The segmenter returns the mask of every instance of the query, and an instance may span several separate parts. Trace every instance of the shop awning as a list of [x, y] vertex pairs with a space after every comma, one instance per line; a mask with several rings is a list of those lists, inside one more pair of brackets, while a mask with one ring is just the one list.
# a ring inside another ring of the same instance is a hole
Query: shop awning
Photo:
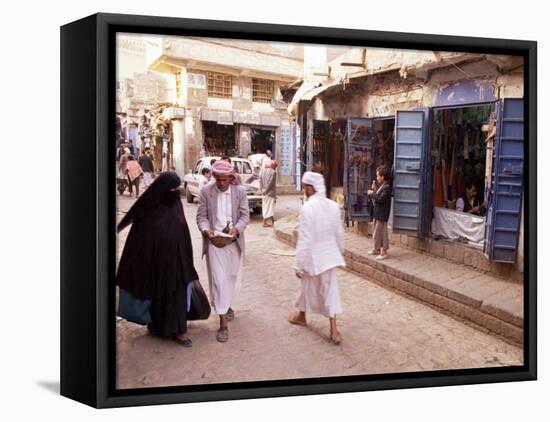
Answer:
[[310, 101], [318, 95], [330, 88], [343, 84], [339, 79], [338, 81], [333, 81], [327, 82], [323, 84], [307, 82], [304, 82], [300, 87], [294, 96], [291, 103], [288, 107], [288, 112], [293, 115], [295, 114], [295, 110], [297, 105], [300, 101]]
[[319, 83], [304, 82], [298, 89], [293, 98], [287, 109], [290, 114], [294, 115], [297, 104], [301, 101], [304, 95], [308, 92], [319, 86]]

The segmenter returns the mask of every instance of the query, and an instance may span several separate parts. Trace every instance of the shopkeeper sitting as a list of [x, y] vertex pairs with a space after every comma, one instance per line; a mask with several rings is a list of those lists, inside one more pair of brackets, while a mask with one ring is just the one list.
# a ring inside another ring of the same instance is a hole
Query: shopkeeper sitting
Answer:
[[476, 215], [481, 215], [483, 208], [479, 203], [477, 196], [477, 187], [473, 181], [467, 181], [466, 184], [465, 194], [460, 197], [456, 200], [456, 211], [468, 213]]

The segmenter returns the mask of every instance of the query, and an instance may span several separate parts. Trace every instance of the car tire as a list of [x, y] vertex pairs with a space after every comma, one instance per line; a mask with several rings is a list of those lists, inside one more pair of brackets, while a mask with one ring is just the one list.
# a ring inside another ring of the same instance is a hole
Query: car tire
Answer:
[[188, 203], [192, 204], [194, 202], [194, 198], [189, 189], [187, 185], [185, 189], [186, 194], [186, 198], [187, 202]]

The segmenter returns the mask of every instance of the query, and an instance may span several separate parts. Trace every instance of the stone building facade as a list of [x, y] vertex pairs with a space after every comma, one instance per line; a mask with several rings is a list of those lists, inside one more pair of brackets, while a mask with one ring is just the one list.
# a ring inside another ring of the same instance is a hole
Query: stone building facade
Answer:
[[[304, 135], [301, 150], [304, 171], [320, 161], [324, 168], [330, 195], [345, 209], [347, 222], [366, 234], [370, 233], [369, 219], [356, 215], [351, 203], [356, 187], [350, 179], [351, 167], [337, 164], [351, 158], [349, 146], [353, 141], [350, 128], [360, 127], [377, 139], [389, 158], [385, 164], [391, 167], [395, 179], [393, 213], [397, 213], [395, 199], [399, 197], [399, 173], [405, 173], [401, 161], [412, 158], [399, 156], [395, 135], [411, 128], [398, 128], [400, 112], [402, 121], [416, 113], [424, 122], [417, 129], [422, 138], [418, 163], [407, 164], [407, 168], [417, 164], [419, 192], [416, 205], [398, 204], [397, 214], [407, 216], [397, 220], [416, 222], [415, 230], [392, 227], [392, 241], [508, 278], [523, 280], [523, 202], [521, 177], [509, 184], [510, 191], [500, 195], [514, 195], [514, 202], [507, 210], [496, 209], [498, 201], [489, 197], [485, 225], [495, 232], [493, 238], [486, 231], [484, 241], [475, 248], [461, 242], [442, 239], [432, 233], [434, 213], [452, 211], [464, 187], [451, 189], [449, 166], [466, 168], [479, 154], [478, 167], [485, 171], [485, 161], [493, 152], [483, 144], [492, 117], [500, 111], [501, 118], [497, 124], [497, 138], [505, 125], [514, 125], [514, 132], [522, 132], [523, 62], [521, 57], [466, 53], [350, 48], [340, 56], [316, 67], [323, 70], [325, 76], [304, 74], [303, 88], [298, 90], [289, 107]], [[493, 159], [496, 167], [500, 161], [511, 176], [522, 174], [522, 156]], [[442, 152], [437, 149], [437, 144], [444, 136], [454, 140], [446, 161], [441, 159]], [[514, 104], [520, 114], [506, 123], [502, 118], [506, 102]], [[508, 212], [515, 220], [501, 227], [489, 218]], [[436, 198], [439, 193], [437, 174], [444, 174], [444, 201]], [[485, 117], [474, 123], [461, 117], [477, 114]], [[471, 153], [472, 141], [474, 134], [479, 148]], [[485, 187], [484, 192], [496, 192], [494, 183]], [[401, 209], [412, 209], [415, 215], [410, 218]], [[522, 134], [517, 134], [513, 142], [523, 142]], [[504, 230], [511, 239], [498, 240], [498, 236], [504, 237]], [[482, 175], [478, 181], [482, 191], [484, 181]], [[367, 172], [370, 185], [375, 175]], [[390, 225], [397, 221], [394, 214], [390, 219]], [[506, 158], [517, 160], [506, 165]], [[504, 175], [500, 180], [508, 188]], [[376, 169], [373, 160], [370, 172]], [[503, 253], [495, 252], [501, 245]]]

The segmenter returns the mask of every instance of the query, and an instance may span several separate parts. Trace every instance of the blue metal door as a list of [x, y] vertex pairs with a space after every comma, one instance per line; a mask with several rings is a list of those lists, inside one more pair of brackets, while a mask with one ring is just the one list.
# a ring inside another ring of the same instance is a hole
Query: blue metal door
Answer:
[[413, 110], [409, 111], [396, 111], [393, 183], [393, 192], [394, 196], [393, 207], [393, 232], [424, 238], [424, 225], [426, 204], [425, 197], [425, 190], [428, 168], [428, 118], [428, 110]]
[[493, 158], [493, 169], [491, 189], [488, 199], [486, 230], [485, 252], [491, 261], [514, 263], [517, 254], [520, 224], [521, 220], [521, 207], [523, 187], [524, 137], [524, 106], [523, 99], [504, 99], [496, 103], [496, 114], [497, 122], [496, 143]]

